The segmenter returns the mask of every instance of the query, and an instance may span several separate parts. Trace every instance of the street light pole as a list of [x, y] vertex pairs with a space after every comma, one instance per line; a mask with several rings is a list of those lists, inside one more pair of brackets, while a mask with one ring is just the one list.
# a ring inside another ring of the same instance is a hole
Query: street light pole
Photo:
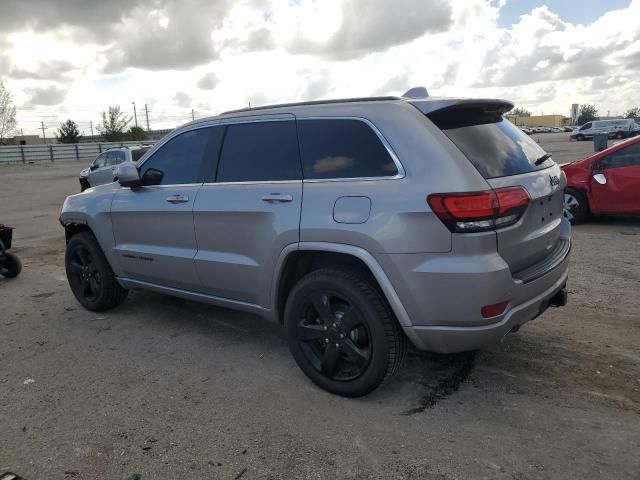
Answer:
[[138, 127], [137, 117], [136, 106], [135, 102], [132, 101], [131, 103], [133, 104], [134, 112], [135, 126]]

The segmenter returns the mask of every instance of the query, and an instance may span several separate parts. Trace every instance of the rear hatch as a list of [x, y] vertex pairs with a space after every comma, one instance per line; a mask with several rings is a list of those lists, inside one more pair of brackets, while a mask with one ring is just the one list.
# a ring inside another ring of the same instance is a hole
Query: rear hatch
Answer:
[[516, 223], [495, 230], [498, 252], [509, 266], [514, 277], [519, 278], [518, 272], [534, 272], [550, 258], [561, 254], [560, 250], [568, 249], [568, 245], [562, 245], [559, 241], [563, 211], [563, 196], [564, 182], [560, 169], [546, 152], [533, 140], [503, 117], [504, 113], [512, 108], [512, 104], [502, 101], [489, 100], [485, 101], [463, 101], [426, 114], [459, 149], [493, 188], [509, 191], [509, 187], [521, 187], [525, 189], [530, 199], [526, 208]]

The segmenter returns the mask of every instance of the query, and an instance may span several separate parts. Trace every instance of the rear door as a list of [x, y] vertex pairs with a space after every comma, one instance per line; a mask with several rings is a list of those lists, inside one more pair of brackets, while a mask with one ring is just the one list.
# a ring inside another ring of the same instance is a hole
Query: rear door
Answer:
[[207, 182], [203, 186], [194, 205], [194, 219], [198, 248], [195, 263], [205, 294], [268, 307], [271, 292], [272, 276], [279, 255], [286, 246], [299, 241], [299, 228], [302, 193], [302, 178], [294, 116], [279, 116], [279, 118], [257, 119], [227, 125], [218, 165], [211, 163], [208, 167]]
[[203, 164], [209, 164], [217, 156], [222, 135], [220, 130], [210, 127], [191, 130], [177, 135], [158, 148], [139, 168], [142, 176], [150, 167], [164, 172], [161, 184], [136, 188], [120, 188], [112, 200], [112, 220], [116, 254], [126, 278], [188, 290], [198, 290], [201, 285], [193, 262], [197, 249], [193, 220], [193, 206], [203, 181]]
[[[603, 158], [595, 165], [594, 174], [590, 180], [590, 187], [592, 199], [592, 209], [598, 213], [621, 214], [640, 214], [640, 143], [634, 143], [618, 150]], [[594, 176], [601, 174], [605, 177], [600, 177], [598, 182]]]
[[525, 212], [516, 224], [496, 230], [498, 252], [514, 273], [533, 265], [548, 256], [558, 245], [563, 219], [563, 195], [564, 183], [560, 169], [538, 144], [503, 117], [501, 113], [488, 106], [465, 111], [463, 108], [433, 112], [429, 116], [470, 161], [493, 188], [521, 186], [527, 190], [530, 202]]

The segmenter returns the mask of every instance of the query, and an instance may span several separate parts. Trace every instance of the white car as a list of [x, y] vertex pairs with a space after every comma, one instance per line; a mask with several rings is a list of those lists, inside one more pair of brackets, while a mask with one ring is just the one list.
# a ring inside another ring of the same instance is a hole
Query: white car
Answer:
[[117, 166], [125, 161], [136, 162], [152, 147], [141, 145], [138, 146], [130, 146], [114, 148], [107, 150], [96, 157], [90, 166], [80, 172], [79, 180], [82, 191], [95, 186], [113, 182], [115, 179]]
[[597, 120], [589, 122], [581, 126], [571, 134], [571, 138], [580, 141], [590, 139], [596, 134], [606, 134], [610, 137], [621, 139], [627, 137], [633, 136], [634, 123], [633, 119], [618, 119], [614, 120]]

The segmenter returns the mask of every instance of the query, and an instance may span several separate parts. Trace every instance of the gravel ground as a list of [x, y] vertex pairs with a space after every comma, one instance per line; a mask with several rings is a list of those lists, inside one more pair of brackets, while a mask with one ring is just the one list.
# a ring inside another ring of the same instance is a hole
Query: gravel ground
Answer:
[[[639, 220], [595, 219], [574, 229], [569, 306], [550, 310], [499, 345], [477, 353], [453, 356], [411, 353], [397, 380], [366, 398], [348, 400], [318, 390], [298, 369], [289, 353], [281, 328], [249, 315], [145, 292], [133, 292], [124, 306], [100, 316], [80, 308], [67, 287], [63, 265], [64, 236], [56, 218], [65, 195], [78, 191], [78, 164], [0, 166], [0, 222], [16, 226], [14, 251], [24, 260], [24, 272], [15, 280], [0, 279], [0, 473], [8, 469], [29, 479], [127, 479], [138, 472], [142, 479], [369, 478], [453, 479], [640, 479], [640, 235]], [[556, 148], [587, 148], [564, 140]]]

